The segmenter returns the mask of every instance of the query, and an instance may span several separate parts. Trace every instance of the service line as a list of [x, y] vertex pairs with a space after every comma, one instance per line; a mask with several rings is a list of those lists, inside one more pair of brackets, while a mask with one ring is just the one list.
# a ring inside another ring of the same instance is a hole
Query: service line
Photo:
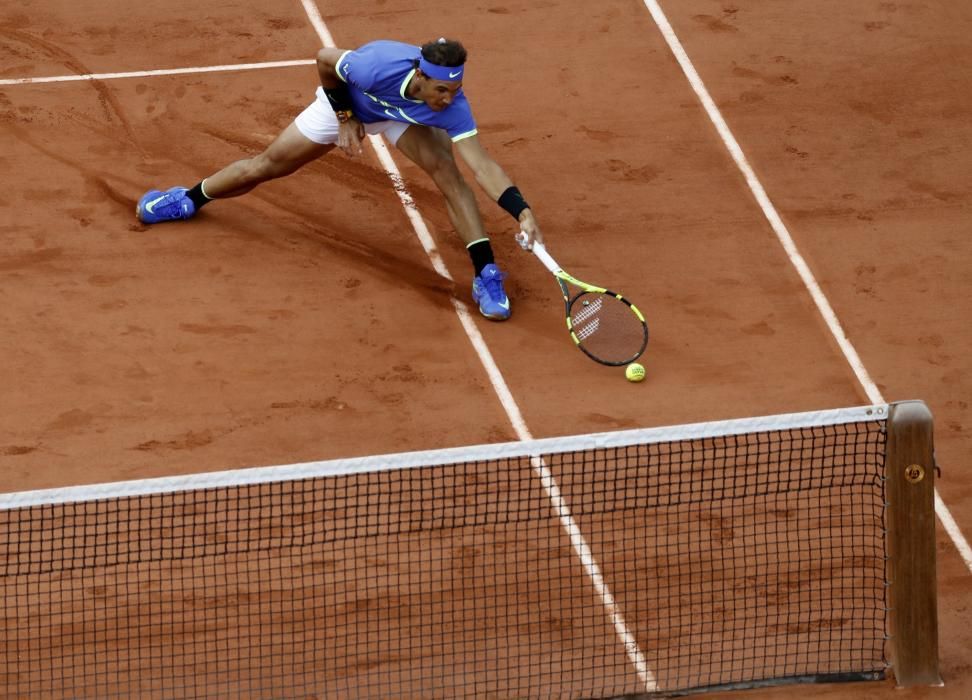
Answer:
[[208, 66], [108, 73], [77, 74], [71, 75], [0, 79], [0, 86], [9, 85], [85, 81], [118, 79], [215, 72], [225, 72], [313, 65], [316, 61], [312, 59], [276, 61], [254, 63]]

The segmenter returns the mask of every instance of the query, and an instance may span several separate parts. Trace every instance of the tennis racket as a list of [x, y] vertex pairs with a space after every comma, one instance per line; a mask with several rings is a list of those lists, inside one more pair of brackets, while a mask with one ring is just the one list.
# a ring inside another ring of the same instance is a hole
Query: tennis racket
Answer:
[[[553, 259], [542, 243], [534, 242], [531, 250], [541, 262], [554, 276], [559, 284], [565, 304], [567, 328], [571, 338], [580, 350], [593, 360], [604, 365], [617, 366], [626, 365], [638, 359], [646, 349], [649, 333], [646, 321], [638, 308], [620, 294], [579, 280], [569, 274]], [[516, 237], [521, 246], [525, 248], [526, 236], [522, 233]]]

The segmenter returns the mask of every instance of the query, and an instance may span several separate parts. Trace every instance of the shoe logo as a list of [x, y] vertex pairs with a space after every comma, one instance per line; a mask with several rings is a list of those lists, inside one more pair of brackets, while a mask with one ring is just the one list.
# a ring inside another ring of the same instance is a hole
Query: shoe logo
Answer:
[[510, 308], [510, 303], [508, 299], [508, 298], [496, 303], [505, 310], [509, 310]]
[[449, 77], [452, 78], [458, 77], [462, 72], [461, 70], [454, 73], [452, 72], [449, 73]]
[[154, 214], [154, 206], [159, 203], [166, 198], [166, 195], [163, 195], [145, 204], [144, 209], [150, 214]]

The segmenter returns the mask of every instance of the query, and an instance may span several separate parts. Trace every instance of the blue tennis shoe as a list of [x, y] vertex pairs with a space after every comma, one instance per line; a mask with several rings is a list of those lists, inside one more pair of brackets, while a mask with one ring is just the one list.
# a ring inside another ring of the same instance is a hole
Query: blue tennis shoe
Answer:
[[481, 314], [487, 318], [498, 321], [507, 320], [510, 316], [510, 303], [503, 286], [503, 281], [506, 276], [496, 265], [491, 263], [485, 266], [479, 275], [473, 278], [473, 300], [478, 304]]
[[147, 224], [153, 224], [168, 221], [192, 218], [195, 213], [195, 207], [192, 201], [186, 196], [187, 188], [183, 187], [174, 187], [165, 192], [151, 190], [141, 197], [137, 205], [136, 214], [139, 220]]

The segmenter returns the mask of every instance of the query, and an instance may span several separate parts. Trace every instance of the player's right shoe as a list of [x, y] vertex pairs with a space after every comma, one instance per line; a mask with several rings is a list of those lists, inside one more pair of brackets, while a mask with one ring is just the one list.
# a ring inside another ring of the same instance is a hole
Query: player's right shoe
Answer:
[[479, 275], [474, 277], [472, 291], [474, 300], [478, 305], [482, 315], [492, 320], [502, 321], [510, 317], [510, 303], [503, 286], [503, 281], [506, 276], [496, 265], [491, 263], [485, 266]]
[[195, 207], [192, 201], [186, 195], [188, 189], [184, 187], [173, 187], [166, 192], [151, 190], [141, 197], [136, 208], [137, 218], [144, 223], [153, 224], [168, 221], [192, 218], [195, 213]]

